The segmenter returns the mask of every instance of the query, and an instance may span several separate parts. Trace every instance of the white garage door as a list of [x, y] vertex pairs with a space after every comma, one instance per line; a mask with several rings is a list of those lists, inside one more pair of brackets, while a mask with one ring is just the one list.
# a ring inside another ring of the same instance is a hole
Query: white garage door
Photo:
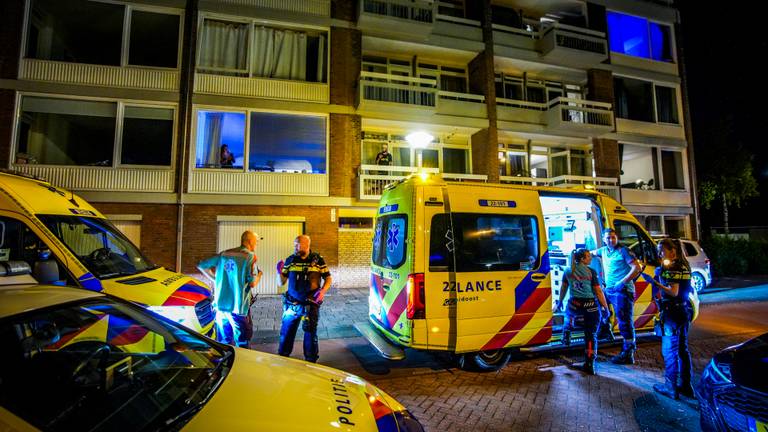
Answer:
[[303, 232], [303, 222], [294, 220], [233, 220], [229, 218], [220, 217], [218, 224], [218, 252], [240, 245], [241, 236], [244, 231], [251, 230], [263, 238], [257, 247], [256, 252], [259, 267], [264, 274], [256, 291], [261, 294], [278, 294], [277, 273], [275, 266], [279, 260], [283, 260], [294, 252], [294, 239]]
[[141, 215], [106, 215], [106, 216], [114, 226], [120, 230], [133, 244], [140, 248], [141, 228]]

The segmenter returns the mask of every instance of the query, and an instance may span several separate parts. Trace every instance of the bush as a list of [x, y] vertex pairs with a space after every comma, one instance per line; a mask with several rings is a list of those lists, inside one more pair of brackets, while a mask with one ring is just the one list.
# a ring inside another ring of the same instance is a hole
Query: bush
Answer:
[[768, 274], [768, 243], [761, 241], [728, 238], [718, 236], [702, 240], [702, 246], [710, 259], [711, 263], [713, 276], [732, 276], [750, 274]]

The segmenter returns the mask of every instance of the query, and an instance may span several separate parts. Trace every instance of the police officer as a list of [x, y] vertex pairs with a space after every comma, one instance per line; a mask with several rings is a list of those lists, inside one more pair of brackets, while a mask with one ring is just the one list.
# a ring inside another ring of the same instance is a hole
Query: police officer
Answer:
[[612, 358], [611, 362], [615, 364], [634, 364], [634, 353], [636, 349], [633, 313], [635, 297], [634, 278], [641, 272], [641, 268], [637, 260], [628, 249], [619, 243], [616, 231], [611, 228], [605, 228], [603, 234], [604, 246], [592, 252], [596, 256], [601, 257], [604, 270], [607, 296], [617, 316], [620, 333], [624, 339], [621, 353]]
[[600, 313], [598, 305], [607, 310], [607, 304], [595, 271], [589, 267], [592, 257], [589, 250], [581, 248], [573, 251], [571, 255], [571, 266], [565, 272], [559, 298], [556, 305], [556, 310], [561, 310], [563, 306], [563, 300], [570, 288], [571, 293], [566, 312], [566, 319], [563, 332], [563, 340], [566, 345], [570, 345], [570, 335], [574, 320], [579, 316], [584, 318], [585, 354], [584, 371], [591, 375], [596, 374], [595, 363], [597, 352], [598, 331], [600, 323]]
[[214, 283], [214, 307], [217, 312], [216, 319], [217, 337], [221, 342], [235, 344], [246, 348], [253, 332], [252, 325], [249, 315], [250, 307], [255, 296], [253, 291], [258, 284], [263, 273], [257, 266], [257, 258], [255, 252], [260, 237], [250, 231], [245, 231], [241, 236], [241, 246], [223, 251], [219, 254], [205, 259], [198, 264], [198, 269]]
[[675, 399], [682, 395], [693, 399], [694, 395], [691, 384], [692, 370], [691, 356], [688, 347], [688, 333], [692, 316], [692, 311], [687, 300], [692, 288], [690, 283], [691, 273], [689, 265], [681, 252], [679, 241], [666, 238], [660, 242], [658, 250], [662, 265], [657, 267], [654, 279], [654, 298], [660, 300], [660, 314], [663, 334], [661, 347], [665, 365], [665, 383], [652, 386], [656, 392]]
[[[293, 348], [295, 336], [301, 322], [304, 333], [304, 341], [303, 345], [305, 361], [316, 362], [319, 356], [317, 328], [319, 317], [319, 308], [323, 301], [324, 296], [331, 285], [332, 279], [323, 257], [310, 249], [311, 239], [306, 235], [300, 235], [294, 240], [295, 253], [277, 264], [282, 285], [288, 282], [288, 288], [283, 300], [283, 311], [278, 354], [282, 356], [290, 356]], [[321, 288], [320, 282], [322, 278], [323, 283]]]

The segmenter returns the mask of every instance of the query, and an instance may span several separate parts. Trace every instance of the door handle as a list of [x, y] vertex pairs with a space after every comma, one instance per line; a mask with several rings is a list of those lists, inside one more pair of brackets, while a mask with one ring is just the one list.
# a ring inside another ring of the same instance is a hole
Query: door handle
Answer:
[[383, 285], [382, 287], [384, 291], [388, 292], [390, 289], [390, 285]]
[[545, 279], [547, 275], [543, 273], [533, 273], [531, 276], [531, 280], [536, 282], [540, 282], [544, 280]]

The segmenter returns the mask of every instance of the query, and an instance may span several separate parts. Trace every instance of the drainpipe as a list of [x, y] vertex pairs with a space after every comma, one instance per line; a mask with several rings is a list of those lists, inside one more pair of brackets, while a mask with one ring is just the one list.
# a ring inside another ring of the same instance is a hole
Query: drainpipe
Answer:
[[190, 142], [192, 118], [192, 101], [194, 85], [194, 76], [197, 40], [196, 35], [198, 16], [198, 0], [186, 0], [182, 50], [182, 60], [180, 78], [179, 118], [181, 119], [178, 129], [178, 138], [179, 155], [177, 159], [177, 201], [178, 211], [176, 241], [176, 271], [181, 273], [182, 267], [184, 204], [184, 194], [187, 188], [187, 174], [190, 168], [187, 153]]

